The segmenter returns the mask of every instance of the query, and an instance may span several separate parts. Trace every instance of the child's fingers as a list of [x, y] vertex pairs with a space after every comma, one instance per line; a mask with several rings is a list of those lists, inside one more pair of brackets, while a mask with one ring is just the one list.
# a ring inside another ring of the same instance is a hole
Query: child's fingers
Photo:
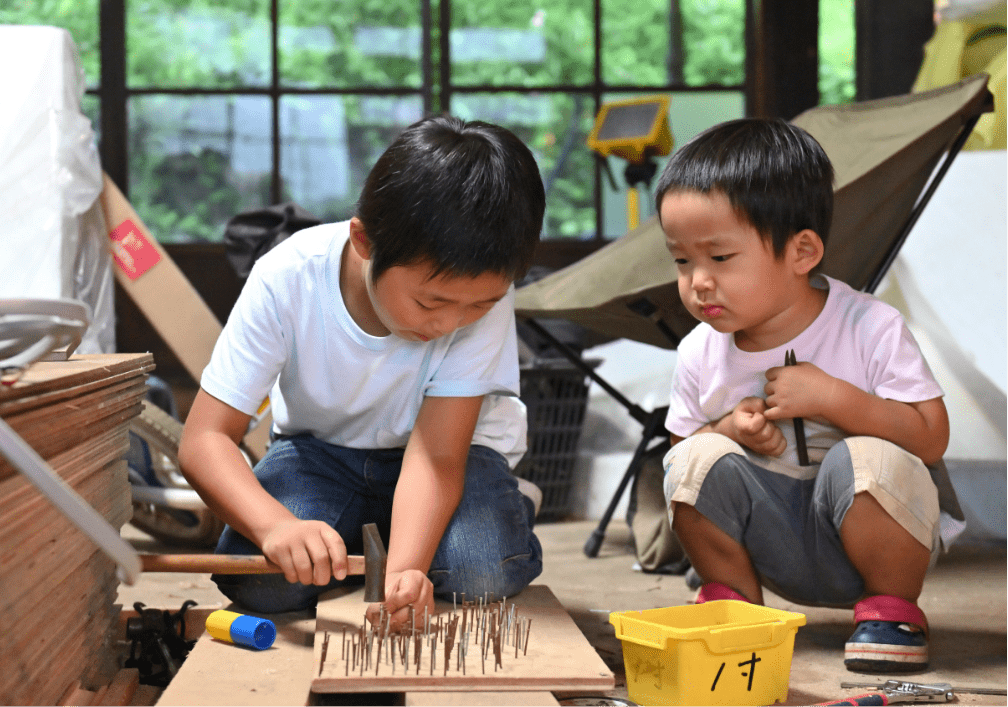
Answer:
[[758, 435], [762, 429], [766, 426], [766, 420], [763, 413], [759, 412], [743, 412], [736, 417], [736, 424], [739, 430], [742, 434], [751, 436]]
[[347, 575], [348, 565], [347, 554], [344, 541], [337, 531], [331, 528], [322, 531], [322, 536], [327, 548], [331, 566], [332, 576], [339, 580], [345, 579]]
[[408, 623], [410, 615], [410, 605], [414, 610], [414, 621], [422, 621], [424, 607], [432, 615], [434, 610], [433, 597], [433, 585], [423, 572], [416, 570], [409, 570], [399, 575], [387, 590], [384, 605], [385, 609], [391, 616], [392, 625], [400, 625]]
[[293, 569], [294, 577], [293, 581], [285, 571], [289, 582], [298, 582], [302, 584], [309, 585], [313, 583], [314, 573], [314, 568], [312, 560], [304, 545], [297, 544], [290, 547], [290, 559]]
[[[424, 576], [424, 580], [416, 585], [411, 585], [410, 600], [394, 609], [386, 604], [387, 610], [391, 612], [391, 620], [393, 624], [408, 625], [412, 608], [414, 624], [420, 626], [423, 621], [425, 606], [429, 615], [433, 615], [435, 607], [433, 597], [433, 586]], [[401, 598], [406, 599], [405, 593]]]
[[327, 585], [332, 576], [330, 554], [327, 546], [321, 535], [312, 533], [305, 537], [304, 543], [307, 554], [311, 563], [312, 579], [309, 583], [322, 586]]

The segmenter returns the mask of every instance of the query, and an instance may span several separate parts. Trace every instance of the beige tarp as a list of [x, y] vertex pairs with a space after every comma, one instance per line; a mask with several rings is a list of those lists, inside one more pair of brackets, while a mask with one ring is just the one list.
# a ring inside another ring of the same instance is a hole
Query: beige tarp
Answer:
[[[887, 257], [898, 248], [901, 231], [939, 161], [967, 122], [992, 108], [986, 75], [976, 75], [953, 85], [927, 92], [840, 106], [816, 107], [791, 121], [809, 131], [821, 143], [833, 163], [836, 175], [834, 216], [822, 271], [863, 290], [888, 264]], [[671, 349], [696, 323], [681, 304], [676, 285], [675, 267], [655, 218], [576, 263], [517, 290], [516, 312], [519, 317], [563, 318], [602, 333]]]

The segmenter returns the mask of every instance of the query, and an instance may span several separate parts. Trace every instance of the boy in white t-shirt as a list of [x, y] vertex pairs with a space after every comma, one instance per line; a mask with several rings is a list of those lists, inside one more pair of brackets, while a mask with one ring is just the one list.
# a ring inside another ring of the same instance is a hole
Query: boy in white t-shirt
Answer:
[[[673, 445], [665, 460], [665, 491], [672, 526], [703, 582], [696, 602], [730, 598], [762, 604], [764, 586], [795, 603], [854, 608], [856, 627], [844, 650], [849, 670], [916, 670], [927, 666], [927, 621], [916, 604], [926, 572], [939, 547], [939, 494], [929, 466], [944, 474], [940, 462], [949, 440], [949, 423], [941, 391], [897, 310], [839, 281], [817, 274], [833, 214], [833, 169], [821, 146], [804, 131], [781, 120], [742, 119], [713, 127], [682, 147], [668, 163], [658, 184], [656, 201], [668, 247], [677, 264], [679, 293], [685, 306], [701, 323], [680, 342], [667, 422]], [[807, 452], [797, 445], [797, 418], [802, 418]], [[791, 350], [798, 365], [784, 365]]]
[[[545, 201], [543, 185], [533, 154], [513, 133], [494, 125], [435, 116], [408, 127], [380, 157], [366, 179], [353, 219], [299, 231], [257, 261], [216, 345], [185, 426], [179, 450], [180, 467], [210, 508], [227, 523], [217, 548], [219, 554], [262, 554], [283, 569], [283, 575], [213, 575], [223, 593], [249, 610], [269, 613], [310, 608], [321, 592], [346, 580], [347, 555], [362, 552], [361, 526], [375, 522], [388, 549], [385, 607], [396, 623], [434, 611], [433, 597], [514, 596], [541, 572], [541, 546], [532, 531], [535, 504], [519, 491], [511, 469], [525, 451], [525, 410], [520, 401], [513, 282], [528, 270], [541, 231]], [[273, 414], [272, 442], [265, 457], [251, 470], [237, 446], [265, 395], [270, 394]]]

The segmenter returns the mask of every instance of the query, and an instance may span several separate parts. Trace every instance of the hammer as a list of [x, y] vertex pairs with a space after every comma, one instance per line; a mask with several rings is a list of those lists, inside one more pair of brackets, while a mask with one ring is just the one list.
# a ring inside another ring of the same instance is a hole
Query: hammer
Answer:
[[[260, 555], [162, 554], [139, 555], [143, 572], [179, 572], [237, 574], [271, 574], [284, 572], [281, 568]], [[381, 602], [385, 600], [384, 586], [385, 582], [387, 555], [376, 525], [372, 523], [362, 526], [363, 555], [348, 555], [348, 575], [365, 575], [365, 602]]]

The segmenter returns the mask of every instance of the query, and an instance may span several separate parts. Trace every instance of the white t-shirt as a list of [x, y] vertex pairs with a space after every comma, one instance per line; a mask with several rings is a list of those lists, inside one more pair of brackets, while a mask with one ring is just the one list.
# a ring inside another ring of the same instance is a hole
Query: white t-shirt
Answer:
[[526, 450], [526, 409], [517, 396], [520, 389], [512, 289], [475, 323], [430, 342], [410, 342], [392, 335], [377, 337], [367, 334], [351, 319], [339, 287], [341, 256], [349, 235], [349, 222], [320, 225], [297, 232], [257, 261], [219, 338], [200, 384], [211, 395], [245, 414], [254, 414], [268, 392], [271, 400], [274, 432], [284, 435], [307, 433], [332, 444], [361, 449], [404, 448], [424, 397], [485, 397], [473, 441], [502, 453], [514, 467]]
[[[825, 306], [813, 323], [793, 340], [777, 348], [759, 352], [745, 352], [736, 347], [733, 334], [720, 333], [702, 322], [680, 342], [666, 425], [671, 434], [685, 438], [704, 425], [726, 416], [744, 397], [765, 397], [766, 369], [784, 364], [785, 352], [793, 348], [798, 362], [811, 362], [825, 372], [876, 396], [903, 402], [920, 402], [944, 395], [898, 311], [869, 294], [858, 292], [842, 281], [823, 276], [815, 276], [812, 285], [829, 291]], [[801, 479], [814, 476], [825, 453], [847, 435], [824, 420], [813, 418], [804, 421], [809, 460], [814, 464], [808, 467], [799, 466], [792, 419], [776, 421], [787, 442], [787, 450], [778, 458], [749, 453], [754, 462], [770, 470]]]

